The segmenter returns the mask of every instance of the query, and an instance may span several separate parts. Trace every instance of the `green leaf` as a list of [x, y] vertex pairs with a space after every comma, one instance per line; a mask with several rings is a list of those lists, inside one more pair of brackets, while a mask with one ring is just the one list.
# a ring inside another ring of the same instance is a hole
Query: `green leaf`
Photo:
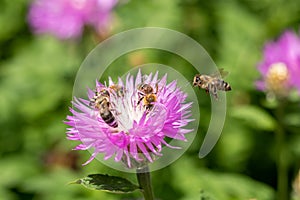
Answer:
[[71, 184], [80, 184], [84, 186], [89, 189], [95, 190], [99, 190], [114, 193], [129, 193], [134, 191], [140, 188], [126, 179], [119, 177], [106, 175], [100, 174], [92, 174], [80, 179], [70, 183]]
[[231, 116], [244, 122], [248, 125], [256, 129], [263, 130], [270, 130], [268, 131], [274, 130], [276, 126], [276, 122], [274, 118], [268, 113], [264, 110], [255, 106], [246, 105], [242, 106], [237, 106], [231, 109], [229, 112]]

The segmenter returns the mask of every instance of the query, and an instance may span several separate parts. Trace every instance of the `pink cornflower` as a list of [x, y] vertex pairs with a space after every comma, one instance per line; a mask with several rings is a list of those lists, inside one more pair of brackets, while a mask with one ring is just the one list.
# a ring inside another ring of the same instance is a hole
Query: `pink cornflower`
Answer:
[[[190, 108], [192, 103], [184, 103], [187, 95], [180, 90], [176, 85], [176, 81], [166, 84], [167, 74], [160, 80], [158, 80], [158, 72], [152, 77], [152, 73], [147, 76], [142, 76], [140, 70], [135, 79], [131, 74], [127, 75], [125, 85], [119, 77], [118, 84], [109, 79], [109, 85], [106, 86], [96, 81], [96, 92], [108, 95], [105, 91], [109, 92], [109, 97], [102, 101], [95, 100], [95, 91], [89, 90], [88, 95], [89, 100], [74, 98], [73, 106], [76, 107], [70, 109], [72, 116], [67, 116], [67, 125], [71, 126], [67, 132], [68, 139], [81, 141], [82, 143], [75, 148], [75, 150], [82, 150], [93, 149], [92, 157], [84, 164], [90, 163], [98, 154], [104, 154], [104, 160], [113, 157], [116, 162], [122, 161], [128, 168], [140, 167], [155, 160], [162, 155], [161, 151], [163, 146], [170, 148], [181, 148], [169, 145], [166, 139], [172, 139], [186, 141], [185, 135], [193, 130], [182, 128], [192, 121]], [[150, 106], [144, 98], [146, 95], [137, 88], [141, 88], [142, 84], [147, 84], [153, 88], [152, 94], [156, 97]], [[103, 109], [101, 112], [103, 102], [109, 100], [109, 109], [114, 119], [103, 118]]]
[[293, 31], [286, 31], [278, 40], [273, 42], [269, 42], [265, 45], [264, 52], [264, 57], [262, 61], [258, 64], [258, 68], [262, 76], [262, 80], [257, 82], [258, 89], [263, 91], [270, 92], [278, 96], [286, 96], [292, 88], [297, 89], [300, 95], [300, 39]]
[[116, 4], [118, 0], [35, 0], [32, 4], [29, 11], [28, 18], [29, 22], [32, 27], [34, 32], [40, 34], [44, 33], [48, 33], [53, 35], [61, 39], [66, 39], [79, 37], [82, 33], [85, 25], [92, 26], [98, 33], [101, 29], [105, 29], [108, 24], [110, 20], [110, 14], [112, 9]]

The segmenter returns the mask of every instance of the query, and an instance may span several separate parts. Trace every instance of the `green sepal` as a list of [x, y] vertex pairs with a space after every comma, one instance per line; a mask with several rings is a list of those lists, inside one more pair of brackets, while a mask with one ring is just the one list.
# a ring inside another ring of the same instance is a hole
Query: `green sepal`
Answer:
[[70, 183], [71, 184], [80, 184], [89, 189], [94, 190], [99, 190], [108, 192], [113, 193], [129, 193], [133, 192], [138, 189], [140, 189], [138, 186], [132, 183], [126, 179], [120, 177], [107, 175], [101, 174], [91, 174], [86, 177], [77, 180]]

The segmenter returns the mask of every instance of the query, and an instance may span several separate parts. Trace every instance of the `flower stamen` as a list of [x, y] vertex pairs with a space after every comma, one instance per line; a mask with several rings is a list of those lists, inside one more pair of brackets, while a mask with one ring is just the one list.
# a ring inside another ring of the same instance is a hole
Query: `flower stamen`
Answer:
[[266, 78], [267, 89], [277, 95], [279, 95], [281, 96], [286, 94], [288, 89], [289, 74], [288, 71], [286, 64], [281, 62], [279, 62], [271, 65], [267, 73]]

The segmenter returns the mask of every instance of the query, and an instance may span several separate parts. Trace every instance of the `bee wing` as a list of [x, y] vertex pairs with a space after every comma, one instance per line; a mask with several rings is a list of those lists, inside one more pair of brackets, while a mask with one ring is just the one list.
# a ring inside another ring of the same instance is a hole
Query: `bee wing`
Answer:
[[212, 94], [216, 100], [217, 99], [218, 99], [217, 87], [213, 84], [209, 84], [209, 90], [210, 94]]
[[212, 74], [211, 73], [211, 77], [218, 78], [222, 78], [226, 77], [229, 73], [229, 72], [224, 70], [224, 68], [220, 68], [220, 69]]

